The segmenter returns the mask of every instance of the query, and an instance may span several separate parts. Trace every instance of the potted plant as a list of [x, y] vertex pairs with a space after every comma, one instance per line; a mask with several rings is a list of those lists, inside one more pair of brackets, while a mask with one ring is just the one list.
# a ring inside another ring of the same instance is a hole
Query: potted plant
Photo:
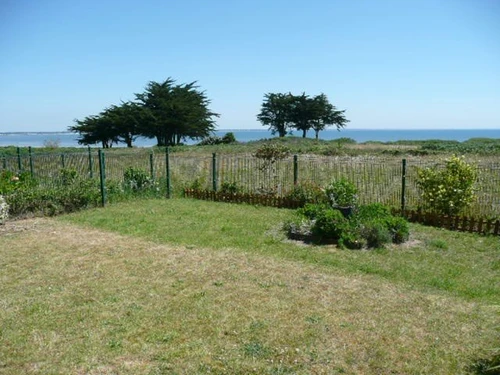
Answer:
[[334, 180], [325, 188], [325, 192], [331, 206], [336, 209], [339, 209], [346, 217], [351, 215], [356, 204], [357, 203], [358, 195], [357, 196], [358, 191], [355, 185], [351, 182], [344, 178], [339, 178], [341, 179]]

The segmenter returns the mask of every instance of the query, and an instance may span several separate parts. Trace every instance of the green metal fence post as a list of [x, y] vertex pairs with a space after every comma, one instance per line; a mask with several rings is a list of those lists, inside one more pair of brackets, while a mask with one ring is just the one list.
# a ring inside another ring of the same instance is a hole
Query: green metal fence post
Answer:
[[149, 156], [151, 157], [149, 157], [150, 165], [150, 174], [152, 179], [154, 179], [154, 159], [153, 152], [151, 152]]
[[294, 185], [297, 185], [298, 181], [298, 156], [296, 155], [294, 155], [293, 160], [293, 181]]
[[32, 149], [30, 145], [28, 149], [29, 153], [29, 158], [30, 172], [32, 179], [34, 176], [34, 167], [33, 160]]
[[93, 177], [93, 162], [92, 157], [91, 148], [92, 147], [88, 146], [88, 150], [89, 166], [89, 175], [92, 180]]
[[217, 160], [216, 153], [213, 153], [212, 156], [212, 173], [213, 191], [216, 192], [217, 190]]
[[18, 170], [20, 174], [22, 171], [22, 167], [21, 156], [20, 147], [17, 147], [17, 154]]
[[6, 170], [7, 168], [7, 159], [5, 155], [3, 155], [2, 159], [3, 169]]
[[403, 215], [406, 208], [405, 205], [406, 198], [405, 200], [406, 181], [406, 159], [402, 159], [402, 184], [401, 203], [401, 209]]
[[165, 153], [166, 169], [166, 178], [167, 198], [171, 198], [171, 187], [170, 168], [169, 151], [169, 147], [166, 147]]
[[106, 198], [105, 175], [105, 156], [103, 151], [99, 149], [98, 154], [99, 162], [100, 180], [101, 200], [103, 208], [106, 204]]
[[63, 154], [65, 153], [61, 154], [61, 161], [62, 167], [64, 170], [65, 166], [65, 154]]

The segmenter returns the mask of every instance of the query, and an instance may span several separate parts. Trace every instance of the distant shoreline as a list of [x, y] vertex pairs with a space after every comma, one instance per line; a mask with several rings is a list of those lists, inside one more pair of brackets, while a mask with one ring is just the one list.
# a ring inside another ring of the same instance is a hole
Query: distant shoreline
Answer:
[[[457, 129], [441, 128], [434, 128], [430, 129], [426, 128], [394, 128], [388, 129], [366, 128], [357, 128], [355, 129], [342, 129], [339, 134], [346, 131], [352, 132], [356, 132], [360, 131], [364, 132], [368, 131], [373, 132], [425, 132], [470, 131], [500, 131], [500, 128], [461, 128]], [[37, 135], [57, 135], [59, 134], [64, 135], [73, 134], [77, 135], [77, 133], [66, 131], [17, 131], [15, 132], [0, 132], [0, 135], [26, 135], [30, 134]], [[251, 128], [247, 129], [216, 129], [215, 132], [260, 132], [267, 131], [267, 129]], [[336, 128], [329, 128], [325, 131], [336, 131]]]
[[[358, 129], [343, 129], [339, 131], [330, 128], [319, 133], [319, 141], [329, 141], [347, 137], [358, 143], [375, 142], [422, 141], [430, 140], [453, 141], [463, 142], [473, 138], [479, 138], [500, 139], [500, 129], [448, 129], [444, 130], [434, 129]], [[60, 147], [85, 147], [87, 146], [78, 144], [79, 134], [72, 132], [0, 132], [0, 147], [12, 146], [17, 147], [43, 147], [47, 144], [54, 144]], [[232, 132], [238, 142], [244, 143], [267, 139], [277, 138], [267, 129], [221, 129], [214, 132], [216, 136], [223, 137], [227, 132]], [[156, 145], [156, 139], [139, 137], [132, 143], [136, 147], [152, 147]], [[197, 144], [199, 140], [186, 139], [183, 144], [190, 145]], [[314, 139], [314, 132], [310, 131], [307, 135], [307, 139]], [[300, 138], [301, 134], [295, 131], [293, 137]], [[113, 147], [126, 147], [121, 142]]]

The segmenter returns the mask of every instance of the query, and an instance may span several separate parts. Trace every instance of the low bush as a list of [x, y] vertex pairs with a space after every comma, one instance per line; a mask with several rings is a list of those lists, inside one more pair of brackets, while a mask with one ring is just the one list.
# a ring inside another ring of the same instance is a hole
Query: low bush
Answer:
[[298, 209], [297, 211], [299, 215], [304, 217], [310, 220], [316, 220], [318, 216], [320, 216], [324, 211], [329, 209], [329, 207], [325, 204], [314, 204], [308, 203], [310, 204], [305, 204], [304, 207]]
[[371, 248], [380, 248], [387, 244], [391, 242], [392, 238], [389, 230], [383, 221], [370, 221], [362, 226], [360, 234], [362, 238], [366, 240], [367, 246]]
[[223, 182], [221, 185], [220, 190], [222, 193], [231, 194], [236, 194], [241, 192], [241, 189], [236, 182]]
[[404, 218], [393, 216], [388, 208], [380, 204], [371, 204], [358, 207], [351, 216], [345, 217], [340, 210], [333, 208], [327, 204], [307, 204], [302, 208], [297, 210], [296, 219], [286, 224], [284, 228], [290, 238], [305, 238], [318, 243], [325, 243], [335, 241], [342, 247], [354, 249], [369, 248], [379, 248], [391, 242], [399, 244], [409, 240], [409, 224]]
[[12, 172], [7, 170], [3, 170], [0, 174], [0, 194], [6, 195], [14, 191], [21, 189], [26, 189], [35, 187], [37, 185], [36, 181], [31, 176], [29, 172], [24, 172], [16, 174]]
[[331, 209], [325, 209], [319, 212], [311, 229], [312, 233], [316, 238], [316, 241], [321, 242], [335, 241], [341, 238], [343, 233], [348, 225], [347, 219], [344, 216], [340, 211]]
[[215, 145], [236, 143], [236, 139], [233, 132], [227, 132], [223, 137], [213, 136], [209, 136], [202, 139], [198, 144], [200, 146]]
[[349, 207], [357, 205], [358, 194], [358, 190], [355, 185], [351, 182], [344, 178], [336, 180], [332, 181], [329, 185], [326, 186], [325, 191], [327, 197], [332, 207]]
[[445, 161], [445, 169], [440, 169], [436, 166], [428, 168], [421, 168], [417, 170], [418, 176], [417, 185], [420, 189], [424, 203], [429, 209], [442, 214], [451, 215], [455, 215], [459, 213], [469, 206], [476, 198], [476, 194], [475, 184], [478, 178], [478, 174], [476, 166], [468, 163], [462, 157], [454, 156]]
[[33, 215], [52, 216], [67, 212], [72, 212], [84, 208], [98, 205], [100, 201], [100, 191], [97, 181], [80, 179], [67, 186], [43, 187], [38, 186], [34, 188], [24, 189], [19, 189], [6, 196], [6, 200], [10, 207], [10, 212], [11, 216], [20, 216]]
[[284, 197], [297, 202], [298, 202], [299, 206], [303, 206], [308, 203], [326, 203], [327, 200], [324, 191], [318, 186], [312, 183], [302, 183], [294, 186], [292, 190], [288, 192]]
[[71, 184], [77, 179], [78, 175], [77, 171], [75, 169], [65, 168], [60, 170], [59, 174], [62, 185], [67, 186], [71, 185]]
[[124, 175], [124, 186], [126, 190], [137, 191], [148, 189], [154, 187], [154, 180], [147, 171], [140, 168], [129, 167], [125, 170]]

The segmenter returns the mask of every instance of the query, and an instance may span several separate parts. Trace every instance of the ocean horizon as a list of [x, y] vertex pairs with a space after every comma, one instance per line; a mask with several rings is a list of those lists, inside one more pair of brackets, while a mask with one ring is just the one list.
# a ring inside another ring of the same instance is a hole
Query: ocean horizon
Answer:
[[[319, 133], [319, 140], [332, 140], [340, 138], [351, 138], [360, 143], [372, 141], [377, 142], [392, 142], [406, 140], [410, 141], [419, 140], [452, 140], [462, 142], [472, 138], [487, 138], [500, 139], [500, 129], [343, 129], [339, 132], [335, 129], [329, 129]], [[61, 147], [87, 147], [78, 144], [78, 134], [64, 131], [39, 131], [37, 132], [0, 132], [0, 147], [10, 146], [23, 147], [42, 147], [49, 143], [55, 143]], [[214, 135], [219, 136], [232, 132], [238, 142], [246, 142], [272, 138], [274, 137], [269, 130], [257, 129], [220, 129], [215, 131]], [[151, 147], [156, 145], [156, 140], [140, 137], [133, 144], [137, 147]], [[199, 141], [187, 140], [185, 144], [192, 145]], [[314, 132], [310, 131], [307, 136], [314, 139]], [[294, 137], [300, 137], [302, 132], [295, 132]], [[124, 147], [126, 144], [119, 144], [112, 147]]]

